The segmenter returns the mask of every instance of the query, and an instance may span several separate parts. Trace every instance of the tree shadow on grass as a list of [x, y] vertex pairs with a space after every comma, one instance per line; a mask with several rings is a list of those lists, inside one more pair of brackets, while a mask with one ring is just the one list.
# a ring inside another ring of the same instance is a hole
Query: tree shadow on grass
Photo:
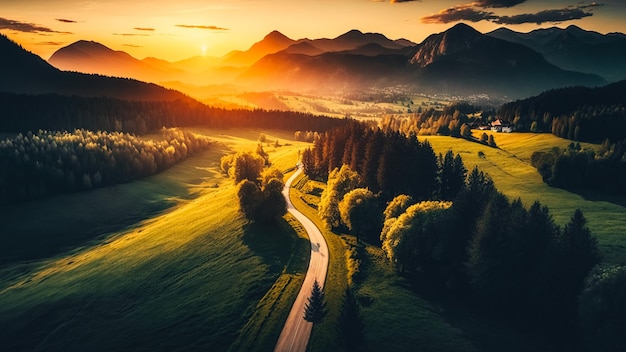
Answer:
[[[406, 288], [421, 298], [431, 303], [433, 312], [440, 315], [447, 322], [458, 329], [482, 351], [494, 352], [505, 351], [517, 352], [528, 351], [547, 352], [566, 351], [570, 352], [581, 351], [582, 343], [577, 336], [572, 336], [566, 328], [554, 326], [549, 330], [537, 328], [537, 324], [546, 323], [538, 316], [534, 322], [518, 316], [508, 315], [496, 307], [492, 307], [487, 304], [479, 304], [473, 299], [469, 288], [464, 289], [453, 292], [446, 290], [435, 280], [422, 273], [404, 274], [404, 279], [397, 284]], [[567, 336], [571, 341], [563, 340]]]
[[602, 201], [611, 203], [622, 207], [626, 207], [626, 196], [622, 196], [618, 195], [610, 194], [608, 192], [604, 192], [588, 190], [578, 189], [580, 190], [568, 190], [568, 191], [581, 196], [584, 200], [588, 201], [597, 202]]
[[290, 274], [300, 273], [306, 270], [306, 265], [302, 270], [301, 258], [301, 253], [309, 251], [310, 249], [308, 240], [300, 237], [287, 221], [281, 218], [275, 222], [270, 224], [250, 223], [244, 226], [243, 243], [256, 255], [262, 259], [264, 264], [268, 265], [268, 270], [273, 273], [278, 273], [283, 272]]

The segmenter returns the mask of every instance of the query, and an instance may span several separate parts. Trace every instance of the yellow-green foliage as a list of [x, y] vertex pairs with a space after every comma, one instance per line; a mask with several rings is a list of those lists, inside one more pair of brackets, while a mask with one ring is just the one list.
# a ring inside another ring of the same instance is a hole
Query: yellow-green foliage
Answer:
[[338, 207], [339, 203], [347, 193], [356, 188], [360, 184], [361, 180], [359, 176], [355, 171], [351, 170], [349, 166], [344, 164], [341, 168], [332, 170], [329, 174], [327, 185], [322, 193], [320, 201], [318, 205], [318, 214], [327, 226], [334, 227], [340, 226], [341, 216]]
[[282, 171], [276, 167], [272, 166], [263, 170], [261, 173], [261, 183], [262, 187], [264, 187], [268, 184], [270, 180], [274, 178], [278, 180], [282, 183], [284, 183], [284, 176]]
[[359, 244], [346, 240], [346, 245], [345, 256], [347, 272], [347, 281], [350, 286], [354, 285], [355, 281], [359, 280], [362, 262], [359, 256]]
[[440, 201], [425, 201], [413, 205], [407, 208], [406, 212], [401, 215], [394, 221], [391, 219], [386, 220], [386, 234], [382, 243], [382, 248], [390, 261], [394, 263], [402, 264], [402, 262], [407, 260], [413, 249], [410, 243], [414, 240], [412, 237], [417, 236], [423, 230], [419, 227], [430, 217], [436, 216], [439, 211], [445, 210], [451, 207], [452, 202]]

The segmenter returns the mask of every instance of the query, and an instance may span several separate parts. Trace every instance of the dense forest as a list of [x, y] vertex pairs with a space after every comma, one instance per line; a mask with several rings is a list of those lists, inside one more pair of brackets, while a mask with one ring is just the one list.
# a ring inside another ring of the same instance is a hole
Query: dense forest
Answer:
[[513, 123], [517, 131], [550, 132], [560, 137], [573, 140], [600, 143], [607, 138], [612, 142], [617, 142], [626, 138], [626, 86], [626, 81], [620, 81], [606, 86], [594, 88], [584, 87], [571, 87], [552, 90], [543, 93], [537, 96], [505, 104], [498, 110], [498, 117]]
[[[563, 229], [556, 225], [546, 207], [537, 202], [526, 208], [519, 199], [511, 201], [498, 191], [489, 177], [475, 168], [468, 174], [460, 156], [451, 152], [436, 156], [428, 143], [418, 141], [414, 134], [407, 136], [400, 133], [369, 128], [355, 123], [320, 135], [312, 148], [303, 153], [304, 170], [309, 177], [327, 179], [327, 185], [321, 196], [317, 211], [328, 227], [348, 230], [360, 239], [380, 246], [401, 274], [422, 284], [427, 284], [479, 305], [491, 312], [511, 317], [528, 329], [551, 328], [550, 336], [561, 346], [571, 347], [580, 342], [571, 334], [581, 326], [577, 322], [579, 307], [578, 297], [585, 287], [585, 279], [600, 261], [596, 238], [589, 231], [583, 214], [578, 209]], [[598, 313], [588, 306], [579, 306], [591, 314]]]
[[15, 138], [0, 141], [0, 205], [40, 198], [49, 195], [84, 190], [126, 182], [154, 174], [167, 168], [195, 153], [212, 146], [209, 138], [178, 129], [162, 129], [160, 138], [156, 140], [146, 139], [120, 132], [95, 132], [84, 130], [75, 130], [71, 132], [52, 132], [40, 130], [35, 133], [18, 134]]
[[195, 125], [220, 128], [235, 128], [239, 127], [323, 131], [345, 124], [345, 120], [291, 111], [246, 110], [242, 109], [230, 110], [208, 106], [192, 99], [182, 99], [167, 101], [133, 101], [104, 97], [91, 98], [51, 94], [39, 95], [27, 95], [0, 92], [0, 106], [2, 106], [2, 114], [0, 118], [0, 131], [7, 132], [24, 133], [41, 129], [50, 130], [68, 130], [79, 129], [113, 131], [141, 134], [167, 127], [179, 127]]
[[580, 144], [571, 143], [567, 149], [562, 150], [556, 147], [548, 152], [534, 152], [531, 157], [531, 163], [538, 171], [545, 182], [552, 186], [567, 189], [577, 190], [584, 189], [592, 189], [614, 194], [626, 195], [626, 140], [612, 144], [607, 138], [597, 151], [590, 150], [581, 148]]

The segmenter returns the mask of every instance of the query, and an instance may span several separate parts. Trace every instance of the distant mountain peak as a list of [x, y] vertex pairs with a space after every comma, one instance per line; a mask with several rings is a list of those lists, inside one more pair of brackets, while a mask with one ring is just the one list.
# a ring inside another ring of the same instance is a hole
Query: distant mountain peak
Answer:
[[472, 27], [464, 23], [459, 23], [447, 30], [446, 32], [451, 33], [460, 33], [478, 35], [483, 35]]
[[353, 29], [337, 37], [337, 39], [340, 38], [347, 38], [360, 37], [364, 35], [364, 33], [359, 30], [355, 29]]
[[441, 33], [432, 35], [425, 39], [418, 51], [413, 57], [410, 62], [416, 64], [420, 67], [424, 67], [434, 62], [440, 57], [454, 54], [471, 48], [475, 42], [484, 38], [484, 35], [477, 31], [472, 27], [462, 23], [460, 23]]
[[291, 41], [293, 40], [283, 34], [277, 30], [273, 30], [273, 31], [266, 35], [263, 40], [278, 41]]

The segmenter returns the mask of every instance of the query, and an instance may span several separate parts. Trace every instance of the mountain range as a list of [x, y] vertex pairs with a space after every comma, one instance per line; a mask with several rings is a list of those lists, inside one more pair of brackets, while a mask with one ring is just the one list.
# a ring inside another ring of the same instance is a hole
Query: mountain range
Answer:
[[312, 90], [318, 89], [340, 91], [360, 88], [401, 86], [425, 92], [436, 93], [444, 92], [464, 95], [482, 93], [520, 97], [535, 94], [547, 89], [573, 85], [601, 85], [606, 81], [597, 75], [564, 70], [548, 62], [537, 52], [523, 45], [485, 35], [464, 24], [459, 24], [444, 32], [431, 35], [418, 45], [398, 48], [385, 47], [372, 43], [350, 50], [335, 52], [326, 52], [313, 56], [283, 51], [266, 55], [236, 79], [238, 83], [270, 89]]
[[500, 28], [486, 35], [524, 45], [542, 54], [546, 60], [564, 69], [597, 74], [611, 82], [626, 79], [626, 64], [623, 63], [626, 56], [626, 35], [619, 33], [602, 34], [590, 31], [586, 31], [576, 26], [572, 25], [564, 29], [556, 28], [540, 29], [525, 33], [518, 33], [506, 28]]
[[142, 82], [134, 79], [124, 78], [117, 78], [73, 72], [60, 71], [38, 56], [27, 51], [3, 35], [0, 35], [0, 78], [0, 91], [7, 92], [32, 94], [53, 93], [91, 97], [106, 96], [130, 100], [166, 100], [187, 99], [184, 95], [179, 92], [161, 87], [155, 84]]
[[[558, 87], [577, 85], [594, 86], [626, 78], [626, 69], [620, 59], [626, 51], [626, 35], [615, 33], [604, 35], [571, 26], [565, 29], [553, 28], [524, 33], [503, 29], [483, 34], [464, 24], [458, 24], [445, 31], [429, 36], [422, 43], [416, 44], [405, 39], [392, 40], [381, 34], [352, 30], [332, 39], [291, 39], [277, 31], [273, 31], [244, 51], [233, 51], [222, 57], [199, 56], [176, 62], [170, 62], [156, 58], [137, 59], [122, 51], [115, 51], [99, 43], [84, 40], [76, 42], [60, 49], [49, 58], [48, 63], [62, 70], [136, 79], [182, 89], [194, 86], [187, 94], [196, 95], [204, 86], [229, 83], [234, 83], [248, 90], [267, 90], [286, 89], [299, 91], [336, 92], [393, 87], [399, 89], [431, 93], [470, 94], [487, 94], [520, 98]], [[53, 68], [38, 58], [40, 62], [32, 59], [24, 61], [16, 60], [15, 65], [31, 65], [48, 73], [37, 77], [50, 77]], [[66, 77], [80, 77], [75, 73], [63, 72]]]

